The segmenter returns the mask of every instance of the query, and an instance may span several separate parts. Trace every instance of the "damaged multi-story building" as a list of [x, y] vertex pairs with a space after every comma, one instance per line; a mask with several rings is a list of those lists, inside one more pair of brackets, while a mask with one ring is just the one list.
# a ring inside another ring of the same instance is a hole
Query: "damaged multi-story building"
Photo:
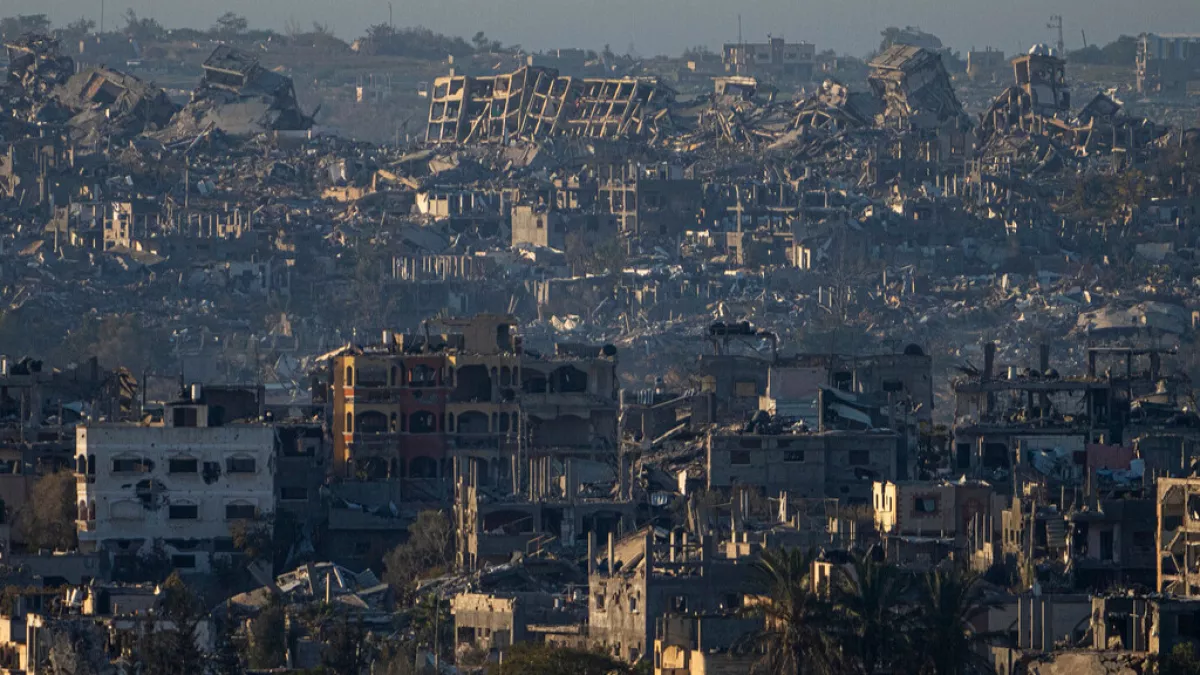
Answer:
[[675, 93], [655, 79], [618, 78], [610, 79], [577, 78], [559, 75], [556, 69], [541, 67], [523, 67], [511, 73], [480, 77], [453, 75], [437, 78], [433, 84], [426, 140], [434, 143], [487, 142], [502, 143], [514, 138], [537, 139], [561, 135], [603, 138], [646, 138], [659, 135], [659, 125], [669, 124], [667, 108]]
[[275, 512], [275, 464], [277, 460], [278, 435], [275, 426], [263, 422], [252, 394], [233, 391], [206, 394], [203, 386], [188, 387], [183, 398], [166, 405], [162, 422], [153, 425], [87, 424], [76, 429], [77, 528], [81, 551], [98, 551], [111, 558], [116, 576], [140, 577], [143, 567], [157, 564], [187, 572], [204, 573], [211, 571], [218, 557], [235, 554], [231, 527], [240, 522], [255, 523]]
[[512, 460], [518, 446], [551, 449], [579, 457], [602, 458], [616, 450], [617, 385], [615, 377], [616, 349], [604, 346], [557, 344], [553, 354], [543, 354], [524, 347], [511, 316], [480, 315], [463, 321], [447, 320], [446, 326], [462, 332], [424, 335], [386, 334], [384, 344], [339, 356], [334, 363], [334, 425], [335, 472], [347, 477], [362, 471], [366, 476], [420, 479], [449, 479], [454, 459], [461, 465], [461, 473], [473, 472], [485, 483], [501, 483], [513, 476]]
[[[597, 647], [631, 663], [654, 657], [658, 620], [668, 615], [703, 615], [707, 613], [732, 612], [743, 606], [746, 597], [762, 590], [756, 583], [761, 581], [751, 560], [726, 559], [718, 556], [715, 536], [688, 537], [687, 533], [672, 533], [661, 542], [652, 528], [634, 534], [617, 542], [610, 538], [606, 553], [589, 544], [589, 582], [588, 639]], [[603, 560], [603, 569], [597, 561]]]

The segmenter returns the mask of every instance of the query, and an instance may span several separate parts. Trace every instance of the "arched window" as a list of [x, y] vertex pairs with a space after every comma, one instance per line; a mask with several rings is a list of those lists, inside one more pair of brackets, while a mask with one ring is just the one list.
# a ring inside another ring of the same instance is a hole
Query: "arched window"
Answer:
[[412, 433], [433, 433], [437, 431], [437, 419], [434, 413], [427, 411], [416, 411], [409, 416], [409, 431]]
[[427, 365], [421, 364], [416, 364], [410, 371], [410, 384], [414, 387], [426, 387], [435, 386], [437, 382], [437, 371]]
[[350, 387], [354, 386], [354, 370], [352, 366], [347, 366], [345, 370], [345, 379], [344, 386]]
[[345, 433], [353, 433], [353, 414], [347, 411], [345, 422]]
[[378, 411], [368, 410], [359, 414], [355, 422], [355, 426], [357, 433], [364, 434], [371, 434], [386, 433], [388, 430], [388, 420], [384, 413]]

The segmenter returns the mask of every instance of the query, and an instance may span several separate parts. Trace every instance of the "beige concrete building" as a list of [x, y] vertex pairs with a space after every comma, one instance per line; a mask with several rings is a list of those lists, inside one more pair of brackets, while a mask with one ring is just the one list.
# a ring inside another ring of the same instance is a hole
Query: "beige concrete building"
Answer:
[[741, 485], [755, 487], [770, 495], [786, 492], [798, 498], [832, 497], [849, 502], [867, 503], [871, 499], [870, 480], [894, 480], [898, 477], [900, 437], [890, 431], [758, 434], [741, 432], [740, 428], [728, 427], [710, 432], [707, 441], [707, 488], [712, 489], [728, 489]]
[[961, 545], [972, 530], [982, 527], [993, 528], [992, 520], [999, 523], [1004, 504], [989, 483], [979, 481], [941, 482], [919, 481], [878, 481], [873, 484], [873, 503], [875, 528], [883, 535], [930, 536], [953, 538]]

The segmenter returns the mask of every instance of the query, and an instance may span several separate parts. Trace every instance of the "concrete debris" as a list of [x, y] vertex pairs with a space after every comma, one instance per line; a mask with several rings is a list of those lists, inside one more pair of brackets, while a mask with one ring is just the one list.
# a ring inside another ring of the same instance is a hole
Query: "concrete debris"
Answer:
[[[202, 635], [250, 645], [266, 624], [288, 638], [271, 666], [356, 672], [333, 657], [477, 674], [519, 642], [597, 649], [671, 673], [753, 670], [741, 646], [765, 625], [745, 610], [771, 600], [755, 565], [769, 549], [817, 550], [805, 591], [824, 597], [855, 558], [880, 560], [910, 576], [969, 566], [988, 608], [974, 616], [973, 629], [1010, 638], [977, 653], [999, 673], [1149, 672], [1148, 660], [1199, 638], [1200, 426], [1194, 383], [1200, 379], [1200, 134], [1187, 93], [1135, 88], [1133, 78], [1187, 75], [1189, 65], [1153, 67], [1192, 43], [1181, 37], [1142, 38], [1138, 67], [1096, 67], [1042, 44], [1009, 58], [989, 48], [958, 54], [919, 28], [891, 28], [866, 62], [776, 38], [649, 59], [566, 48], [531, 54], [478, 35], [471, 43], [381, 24], [352, 47], [323, 32], [284, 36], [240, 30], [229, 15], [216, 35], [9, 37], [0, 109], [0, 338], [0, 464], [0, 540], [10, 596], [0, 615], [21, 629], [0, 642], [0, 670], [16, 672], [42, 638], [70, 646], [91, 639], [105, 668], [135, 657], [133, 635], [163, 630], [161, 581], [175, 571], [204, 593]], [[318, 125], [297, 96], [330, 102]], [[64, 527], [28, 528], [30, 516], [70, 519]], [[848, 664], [893, 673], [931, 664]], [[44, 480], [65, 503], [42, 510]]]
[[304, 113], [298, 103], [291, 78], [263, 67], [253, 55], [226, 45], [219, 45], [203, 64], [204, 76], [192, 99], [179, 113], [173, 127], [164, 139], [176, 139], [214, 128], [232, 136], [250, 136], [269, 131], [306, 131], [312, 127], [313, 117]]

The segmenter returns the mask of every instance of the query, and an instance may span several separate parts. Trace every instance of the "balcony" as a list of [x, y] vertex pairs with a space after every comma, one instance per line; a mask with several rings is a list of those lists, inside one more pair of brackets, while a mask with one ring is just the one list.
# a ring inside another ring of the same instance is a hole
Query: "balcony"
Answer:
[[398, 449], [401, 433], [395, 432], [380, 432], [376, 433], [353, 433], [351, 448], [355, 453], [370, 452], [381, 452]]
[[380, 404], [397, 402], [399, 398], [395, 390], [385, 387], [364, 387], [360, 386], [353, 389], [347, 399], [356, 403], [380, 403]]

